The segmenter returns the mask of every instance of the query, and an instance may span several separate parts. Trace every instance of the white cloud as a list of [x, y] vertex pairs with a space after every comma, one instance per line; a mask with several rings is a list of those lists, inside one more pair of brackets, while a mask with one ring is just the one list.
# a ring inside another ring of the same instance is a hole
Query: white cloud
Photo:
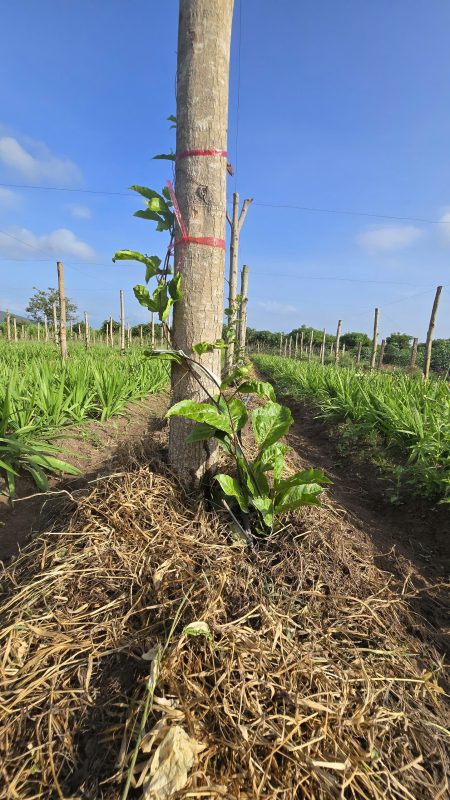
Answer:
[[402, 226], [390, 226], [373, 228], [361, 233], [357, 237], [358, 243], [368, 251], [384, 251], [399, 250], [412, 244], [423, 236], [423, 232], [420, 228], [410, 225]]
[[0, 208], [4, 210], [12, 210], [17, 208], [21, 204], [22, 200], [21, 196], [17, 193], [5, 187], [0, 187]]
[[87, 206], [74, 204], [70, 206], [70, 211], [72, 215], [76, 218], [87, 220], [91, 217], [91, 210]]
[[27, 258], [27, 260], [33, 257], [46, 256], [61, 258], [68, 256], [77, 258], [84, 261], [89, 261], [96, 257], [95, 250], [88, 244], [79, 239], [70, 229], [61, 228], [44, 235], [37, 235], [28, 229], [16, 227], [0, 233], [0, 253], [8, 258]]
[[289, 314], [298, 312], [298, 310], [295, 306], [275, 301], [258, 301], [256, 304], [258, 307], [270, 312], [277, 313], [285, 313]]
[[45, 143], [28, 139], [23, 139], [24, 145], [18, 139], [11, 136], [1, 136], [0, 141], [0, 162], [12, 172], [18, 174], [32, 182], [47, 181], [60, 185], [71, 185], [78, 184], [81, 179], [81, 172], [79, 168], [74, 162], [67, 158], [53, 155]]
[[450, 208], [445, 208], [440, 218], [440, 223], [443, 223], [439, 226], [442, 235], [445, 240], [450, 241]]

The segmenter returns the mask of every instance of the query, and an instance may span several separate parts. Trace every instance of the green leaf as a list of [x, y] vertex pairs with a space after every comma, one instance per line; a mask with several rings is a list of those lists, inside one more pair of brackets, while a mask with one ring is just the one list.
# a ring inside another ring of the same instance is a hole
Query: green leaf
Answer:
[[249, 371], [250, 367], [248, 366], [244, 366], [242, 367], [238, 367], [232, 370], [226, 378], [222, 381], [221, 386], [221, 390], [225, 389], [233, 383], [239, 380], [247, 375]]
[[277, 442], [263, 450], [255, 463], [260, 467], [262, 471], [273, 471], [275, 481], [280, 481], [285, 465], [285, 455], [290, 449], [287, 445]]
[[147, 256], [139, 252], [130, 250], [122, 250], [116, 252], [112, 260], [115, 262], [121, 260], [130, 260], [137, 261], [144, 264], [146, 267], [146, 274], [145, 278], [146, 282], [156, 275], [159, 267], [161, 263], [161, 259], [157, 256]]
[[274, 402], [276, 401], [275, 393], [271, 383], [258, 380], [248, 380], [238, 386], [238, 391], [243, 394], [248, 393], [256, 394], [261, 397], [265, 397]]
[[1, 459], [0, 460], [0, 468], [3, 468], [5, 471], [18, 476], [18, 473], [13, 469], [11, 465]]
[[248, 512], [248, 502], [243, 490], [236, 479], [226, 474], [219, 474], [214, 476], [215, 480], [217, 480], [221, 487], [224, 493], [228, 496], [234, 497], [237, 501], [242, 511], [246, 513]]
[[160, 154], [153, 156], [154, 161], [155, 160], [164, 160], [175, 161], [176, 157], [177, 156], [173, 153], [168, 153], [170, 154]]
[[132, 214], [137, 217], [150, 220], [155, 221], [159, 224], [164, 222], [163, 218], [157, 213], [152, 211], [148, 209], [140, 209]]
[[153, 200], [151, 199], [159, 198], [165, 204], [163, 197], [159, 193], [154, 190], [150, 189], [150, 188], [139, 185], [133, 185], [128, 188], [140, 194], [148, 200]]
[[194, 344], [192, 349], [196, 354], [200, 356], [207, 352], [212, 352], [214, 349], [214, 345], [210, 343], [206, 342], [200, 342], [195, 344]]
[[320, 505], [320, 501], [317, 499], [317, 495], [321, 493], [322, 489], [317, 483], [295, 485], [283, 492], [278, 492], [275, 497], [274, 505], [276, 513], [286, 512], [304, 505]]
[[264, 405], [254, 410], [252, 416], [252, 422], [255, 438], [260, 450], [262, 450], [278, 441], [283, 436], [287, 433], [292, 423], [292, 414], [288, 408], [277, 403], [269, 402]]
[[217, 429], [206, 423], [197, 423], [187, 437], [187, 441], [191, 442], [202, 441], [208, 440], [215, 437]]
[[314, 483], [322, 485], [328, 484], [332, 484], [332, 482], [321, 469], [309, 469], [297, 473], [283, 480], [277, 480], [277, 485], [276, 487], [278, 494], [294, 486], [299, 486], [305, 484], [309, 484]]
[[248, 419], [248, 414], [247, 409], [244, 403], [240, 399], [234, 398], [227, 402], [228, 410], [231, 416], [233, 423], [234, 429], [239, 432], [244, 426]]
[[209, 627], [207, 623], [203, 621], [193, 621], [184, 627], [182, 633], [191, 636], [203, 636], [212, 642], [213, 638]]
[[229, 418], [225, 414], [214, 405], [206, 402], [200, 403], [188, 400], [182, 400], [170, 408], [166, 414], [166, 418], [177, 416], [187, 418], [197, 422], [206, 423], [212, 427], [224, 432], [230, 436], [232, 435]]
[[145, 286], [141, 285], [137, 285], [133, 287], [133, 291], [136, 298], [141, 305], [146, 307], [153, 311], [157, 310], [156, 308], [152, 308], [152, 301], [148, 290]]
[[268, 496], [264, 495], [255, 495], [250, 498], [251, 504], [258, 510], [262, 517], [265, 525], [269, 528], [272, 528], [273, 524], [274, 511], [274, 507], [272, 499]]
[[154, 197], [150, 200], [149, 200], [147, 205], [149, 210], [162, 214], [168, 213], [169, 209], [164, 199], [158, 196], [159, 197]]
[[180, 272], [177, 272], [173, 278], [168, 282], [168, 288], [169, 294], [174, 302], [181, 300], [183, 296], [181, 288], [182, 276]]
[[170, 125], [171, 128], [176, 127], [177, 122], [177, 118], [173, 115], [169, 115], [169, 116], [167, 119], [167, 121], [174, 123], [171, 127]]

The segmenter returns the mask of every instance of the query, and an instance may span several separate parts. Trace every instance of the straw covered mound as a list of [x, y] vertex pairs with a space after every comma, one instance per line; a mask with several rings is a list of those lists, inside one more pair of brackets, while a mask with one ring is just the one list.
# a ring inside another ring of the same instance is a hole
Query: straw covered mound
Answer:
[[[281, 798], [381, 798], [433, 800], [448, 797], [448, 743], [440, 658], [427, 641], [424, 625], [408, 607], [409, 584], [405, 582], [403, 596], [393, 585], [393, 579], [376, 568], [371, 546], [330, 503], [292, 515], [279, 535], [251, 546], [233, 540], [228, 526], [198, 500], [186, 497], [170, 474], [161, 465], [135, 466], [95, 482], [91, 493], [77, 498], [64, 531], [45, 532], [28, 545], [3, 574], [1, 661], [2, 670], [0, 796], [9, 800], [120, 799], [129, 778], [129, 798]], [[175, 772], [171, 793], [151, 789], [161, 743], [169, 747]], [[183, 768], [176, 752], [181, 740], [199, 743]], [[144, 736], [136, 749], [140, 725]]]

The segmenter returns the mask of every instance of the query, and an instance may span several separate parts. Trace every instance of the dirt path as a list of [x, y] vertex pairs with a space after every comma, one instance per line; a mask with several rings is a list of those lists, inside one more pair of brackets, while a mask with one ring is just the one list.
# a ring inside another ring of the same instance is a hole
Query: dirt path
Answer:
[[380, 568], [391, 573], [401, 589], [407, 576], [412, 584], [421, 588], [420, 594], [413, 603], [417, 612], [432, 624], [440, 647], [448, 647], [449, 641], [450, 606], [448, 588], [450, 577], [450, 516], [448, 506], [433, 507], [418, 503], [398, 506], [390, 504], [386, 494], [386, 485], [376, 468], [360, 457], [347, 455], [343, 456], [338, 447], [338, 443], [328, 425], [316, 417], [316, 412], [305, 404], [283, 399], [293, 412], [294, 420], [288, 439], [299, 461], [304, 465], [322, 468], [334, 482], [327, 492], [348, 520], [356, 536], [369, 537], [375, 554], [375, 561]]
[[61, 480], [52, 479], [50, 493], [41, 494], [31, 480], [23, 478], [18, 481], [17, 496], [13, 509], [5, 495], [0, 495], [0, 561], [9, 559], [29, 537], [33, 531], [42, 530], [50, 520], [54, 519], [62, 501], [69, 493], [86, 487], [91, 480], [114, 469], [114, 465], [122, 462], [131, 445], [140, 442], [149, 450], [165, 446], [157, 438], [164, 425], [162, 417], [167, 407], [167, 397], [163, 395], [152, 395], [145, 402], [131, 403], [125, 408], [123, 416], [114, 417], [105, 422], [94, 421], [65, 429], [63, 437], [54, 442], [64, 450], [62, 457], [82, 472], [78, 477], [68, 477]]

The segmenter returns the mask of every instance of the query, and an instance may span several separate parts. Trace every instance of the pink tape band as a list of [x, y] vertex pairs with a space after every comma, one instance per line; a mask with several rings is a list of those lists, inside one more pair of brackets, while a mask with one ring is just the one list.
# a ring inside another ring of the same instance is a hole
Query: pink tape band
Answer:
[[178, 161], [185, 158], [193, 156], [214, 156], [227, 157], [227, 151], [218, 149], [190, 149], [176, 155], [176, 160]]

